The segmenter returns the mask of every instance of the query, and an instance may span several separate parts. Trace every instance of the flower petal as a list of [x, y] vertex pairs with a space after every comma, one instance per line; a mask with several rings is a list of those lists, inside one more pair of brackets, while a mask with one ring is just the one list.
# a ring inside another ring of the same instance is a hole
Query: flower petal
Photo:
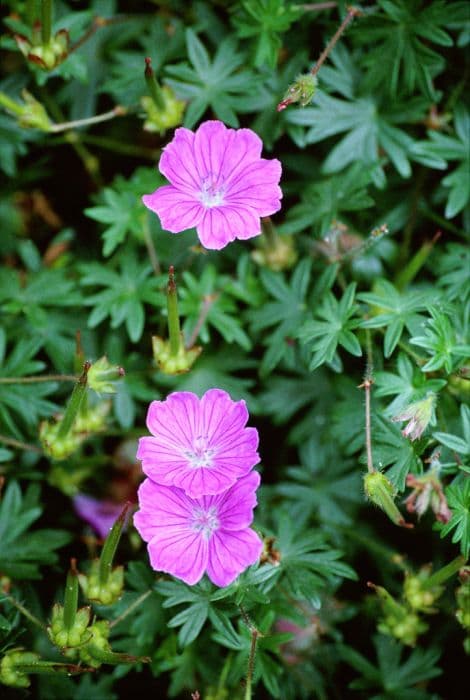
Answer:
[[258, 472], [254, 471], [249, 474], [239, 479], [226, 493], [214, 498], [213, 502], [217, 505], [218, 515], [221, 530], [237, 531], [248, 527], [253, 522], [253, 510], [257, 504], [256, 491], [260, 482], [260, 476]]
[[220, 250], [236, 238], [247, 239], [255, 236], [261, 234], [260, 222], [259, 218], [254, 211], [247, 207], [220, 206], [212, 209], [207, 209], [197, 227], [197, 234], [203, 246], [208, 249]]
[[269, 160], [262, 159], [252, 164], [244, 171], [231, 179], [225, 194], [225, 204], [230, 206], [248, 208], [253, 209], [259, 217], [272, 215], [281, 208], [282, 191], [278, 185], [281, 174], [281, 164], [277, 159]]
[[191, 516], [194, 503], [179, 489], [161, 486], [148, 479], [140, 486], [138, 494], [140, 509], [134, 516], [134, 525], [143, 539], [148, 542], [148, 550], [152, 567], [156, 570], [166, 572], [178, 577], [190, 585], [197, 583], [202, 577], [206, 568], [208, 559], [208, 540], [191, 528]]
[[183, 127], [176, 129], [173, 139], [163, 150], [159, 163], [159, 170], [170, 182], [173, 185], [179, 189], [191, 193], [196, 193], [200, 191], [201, 181], [196, 165], [194, 154], [194, 144], [195, 134], [191, 131]]
[[216, 120], [209, 120], [200, 125], [194, 136], [194, 158], [201, 181], [209, 177], [215, 186], [225, 184], [233, 172], [238, 172], [252, 162], [260, 158], [262, 147], [262, 140], [250, 129], [241, 129], [237, 130], [229, 129], [221, 122]]
[[208, 576], [215, 585], [222, 587], [228, 586], [241, 573], [249, 566], [257, 561], [263, 549], [263, 542], [253, 530], [247, 529], [234, 532], [220, 530], [214, 533], [209, 541], [208, 563], [206, 568]]
[[142, 196], [142, 200], [146, 207], [155, 212], [159, 217], [161, 222], [162, 228], [173, 233], [177, 233], [196, 226], [203, 216], [204, 210], [199, 200], [191, 197], [191, 195], [181, 191], [171, 185], [158, 188], [154, 193]]

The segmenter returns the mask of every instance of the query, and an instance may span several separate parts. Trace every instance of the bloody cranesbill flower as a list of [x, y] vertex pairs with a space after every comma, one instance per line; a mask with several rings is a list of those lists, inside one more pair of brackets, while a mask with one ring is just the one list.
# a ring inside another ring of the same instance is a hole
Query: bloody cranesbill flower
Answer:
[[182, 489], [192, 498], [221, 493], [234, 484], [236, 480], [245, 475], [259, 462], [258, 448], [258, 434], [255, 428], [245, 427], [249, 416], [244, 400], [234, 402], [225, 391], [215, 388], [207, 391], [200, 399], [192, 392], [176, 392], [169, 395], [165, 401], [154, 401], [150, 404], [147, 417], [147, 426], [152, 436], [140, 438], [137, 458], [141, 460], [143, 470], [154, 482], [167, 486], [174, 486]]
[[189, 497], [179, 488], [162, 486], [149, 479], [145, 480], [138, 490], [139, 510], [134, 516], [134, 525], [147, 544], [151, 565], [155, 570], [169, 573], [190, 585], [196, 584], [206, 572], [212, 582], [219, 587], [227, 586], [243, 571], [258, 560], [263, 548], [263, 543], [257, 534], [249, 527], [253, 519], [253, 509], [257, 503], [255, 492], [261, 479], [256, 471], [238, 480], [229, 490], [215, 496], [205, 496], [195, 499]]
[[109, 500], [98, 500], [90, 496], [78, 493], [73, 498], [73, 505], [77, 515], [90, 525], [103, 540], [108, 535], [111, 528], [123, 510], [123, 505]]
[[173, 139], [164, 149], [158, 167], [171, 184], [159, 188], [152, 194], [142, 196], [144, 204], [158, 215], [163, 228], [173, 233], [196, 227], [199, 240], [205, 248], [219, 250], [235, 239], [247, 239], [260, 234], [260, 217], [269, 216], [279, 210], [282, 194], [279, 184], [281, 173], [281, 163], [276, 159], [268, 160], [261, 158], [262, 141], [252, 130], [245, 128], [236, 130], [227, 128], [220, 120], [205, 121], [195, 132], [185, 128], [177, 128]]

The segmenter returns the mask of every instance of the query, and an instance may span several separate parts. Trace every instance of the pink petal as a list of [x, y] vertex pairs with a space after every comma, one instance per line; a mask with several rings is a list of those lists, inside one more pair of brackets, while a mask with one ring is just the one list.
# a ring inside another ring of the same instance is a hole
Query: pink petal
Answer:
[[198, 533], [188, 530], [173, 530], [166, 528], [148, 543], [148, 549], [151, 565], [154, 570], [168, 573], [179, 578], [189, 585], [195, 585], [202, 577], [207, 567], [208, 557], [208, 540]]
[[211, 467], [188, 467], [176, 475], [173, 481], [174, 485], [183, 490], [193, 499], [198, 499], [205, 495], [209, 496], [219, 494], [224, 492], [232, 486], [240, 474], [244, 474], [248, 470], [236, 470], [229, 464], [227, 468], [219, 469], [215, 465]]
[[232, 178], [225, 194], [226, 205], [253, 209], [259, 217], [270, 216], [281, 208], [282, 191], [278, 185], [281, 173], [281, 166], [278, 160], [262, 160], [253, 164], [235, 178]]
[[259, 217], [249, 208], [229, 206], [221, 206], [206, 210], [202, 219], [197, 226], [197, 230], [198, 236], [203, 246], [208, 249], [220, 250], [236, 238], [245, 239], [253, 237], [260, 234], [261, 230]]
[[256, 490], [260, 483], [260, 474], [254, 471], [249, 474], [241, 478], [230, 488], [226, 494], [222, 494], [214, 498], [214, 503], [217, 503], [219, 521], [221, 530], [237, 531], [248, 527], [253, 522], [253, 509], [257, 505]]
[[249, 566], [257, 561], [263, 549], [263, 543], [257, 534], [250, 528], [236, 532], [231, 532], [220, 530], [214, 534], [209, 541], [208, 561], [206, 570], [209, 577], [214, 584], [221, 587], [227, 586], [231, 583]]
[[170, 185], [158, 188], [154, 193], [142, 196], [142, 200], [145, 205], [159, 216], [161, 222], [162, 228], [173, 233], [177, 233], [196, 226], [202, 218], [204, 211], [203, 207], [198, 199], [185, 192], [181, 191]]
[[200, 177], [197, 171], [194, 154], [194, 144], [195, 134], [191, 131], [183, 127], [176, 129], [173, 139], [163, 150], [159, 163], [159, 170], [171, 183], [179, 189], [191, 193], [199, 192], [201, 185]]
[[152, 567], [156, 570], [172, 574], [190, 585], [197, 583], [202, 577], [207, 566], [208, 554], [208, 540], [191, 528], [191, 518], [194, 505], [181, 490], [158, 485], [147, 478], [140, 487], [138, 494], [140, 509], [134, 516], [134, 525], [143, 539], [148, 542], [148, 550]]
[[216, 120], [211, 120], [203, 123], [195, 133], [194, 142], [194, 158], [201, 181], [210, 176], [214, 184], [224, 184], [233, 172], [237, 172], [251, 162], [260, 158], [262, 147], [262, 141], [251, 129], [241, 129], [237, 130], [229, 129], [221, 122]]
[[232, 400], [228, 393], [220, 389], [215, 388], [207, 391], [200, 400], [201, 426], [205, 434], [211, 436], [211, 444], [216, 445], [225, 437], [229, 434], [240, 431], [244, 428], [248, 420], [249, 416], [244, 399], [237, 402]]

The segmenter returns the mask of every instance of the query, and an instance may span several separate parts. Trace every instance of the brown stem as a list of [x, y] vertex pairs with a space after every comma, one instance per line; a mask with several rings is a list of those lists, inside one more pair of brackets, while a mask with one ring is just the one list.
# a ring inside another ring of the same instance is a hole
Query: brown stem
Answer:
[[78, 377], [74, 375], [56, 374], [58, 375], [25, 376], [21, 377], [0, 377], [0, 384], [28, 384], [45, 382], [60, 381], [70, 381], [74, 382], [77, 381]]
[[316, 64], [310, 71], [312, 75], [316, 75], [341, 36], [355, 17], [360, 15], [361, 11], [357, 8], [352, 6], [348, 8], [348, 13], [338, 29], [321, 54]]
[[214, 294], [205, 296], [199, 317], [192, 333], [186, 345], [186, 351], [192, 348], [196, 341], [200, 331], [209, 313], [211, 307], [220, 295], [220, 293], [216, 293]]

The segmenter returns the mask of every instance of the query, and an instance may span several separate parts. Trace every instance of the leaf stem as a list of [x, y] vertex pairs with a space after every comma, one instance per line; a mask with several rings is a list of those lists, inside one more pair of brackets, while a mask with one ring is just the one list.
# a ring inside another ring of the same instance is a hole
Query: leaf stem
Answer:
[[218, 292], [213, 294], [204, 296], [203, 303], [198, 319], [189, 339], [186, 345], [186, 350], [191, 349], [195, 343], [198, 337], [200, 331], [203, 325], [206, 320], [212, 306], [221, 294]]
[[422, 583], [422, 587], [426, 589], [439, 585], [458, 572], [466, 563], [466, 559], [464, 556], [460, 555], [453, 560], [448, 564], [437, 571]]
[[373, 378], [372, 374], [373, 370], [372, 345], [370, 331], [366, 330], [367, 362], [364, 381], [360, 386], [360, 388], [364, 388], [365, 394], [365, 428], [366, 440], [367, 462], [367, 468], [369, 473], [373, 473], [376, 471], [374, 467], [372, 451], [371, 428], [371, 387], [373, 383]]
[[258, 638], [262, 635], [261, 634], [258, 629], [254, 626], [242, 605], [240, 603], [239, 608], [243, 619], [250, 631], [251, 637], [250, 650], [249, 654], [246, 681], [244, 700], [251, 700], [252, 696], [252, 683], [255, 665], [256, 650]]
[[167, 300], [168, 326], [170, 349], [170, 355], [174, 357], [178, 355], [182, 341], [179, 317], [178, 313], [177, 294], [176, 284], [174, 274], [174, 268], [171, 264], [169, 268], [169, 272], [167, 288]]

